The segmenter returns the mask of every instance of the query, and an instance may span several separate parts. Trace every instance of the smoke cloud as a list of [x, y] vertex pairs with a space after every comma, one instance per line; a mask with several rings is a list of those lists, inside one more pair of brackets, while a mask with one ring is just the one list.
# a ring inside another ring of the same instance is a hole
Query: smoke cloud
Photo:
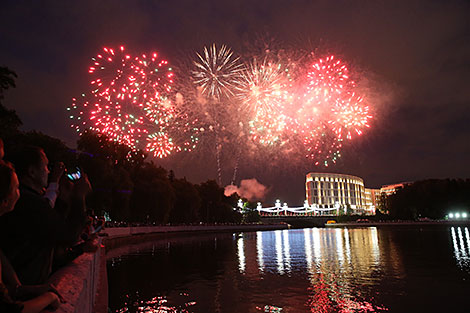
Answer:
[[263, 200], [268, 190], [268, 188], [259, 182], [254, 178], [251, 179], [242, 180], [239, 187], [233, 185], [229, 185], [225, 187], [224, 195], [229, 196], [236, 193], [241, 197], [247, 199], [250, 201], [259, 200]]

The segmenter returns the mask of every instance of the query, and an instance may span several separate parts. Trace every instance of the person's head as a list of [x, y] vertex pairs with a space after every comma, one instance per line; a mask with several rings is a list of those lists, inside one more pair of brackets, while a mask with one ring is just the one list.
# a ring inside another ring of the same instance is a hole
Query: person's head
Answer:
[[43, 149], [35, 146], [24, 146], [13, 151], [10, 157], [10, 161], [15, 165], [17, 175], [21, 183], [39, 191], [46, 187], [47, 188], [49, 171], [48, 166], [48, 159]]
[[19, 182], [16, 174], [12, 166], [6, 162], [0, 161], [0, 216], [6, 213], [12, 211], [20, 195], [19, 188]]

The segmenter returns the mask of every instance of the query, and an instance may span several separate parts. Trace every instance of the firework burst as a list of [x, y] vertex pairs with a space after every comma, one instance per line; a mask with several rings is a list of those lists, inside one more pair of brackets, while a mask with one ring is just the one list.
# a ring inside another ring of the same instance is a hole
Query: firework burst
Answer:
[[336, 163], [337, 159], [341, 157], [342, 139], [338, 138], [334, 132], [326, 125], [324, 124], [314, 127], [310, 127], [302, 131], [303, 138], [303, 142], [306, 152], [305, 156], [313, 161], [315, 166], [320, 166], [319, 165], [327, 167], [333, 163]]
[[202, 54], [196, 53], [198, 58], [194, 63], [195, 67], [193, 71], [194, 83], [202, 88], [202, 93], [207, 96], [214, 99], [219, 100], [223, 97], [233, 97], [240, 81], [240, 76], [243, 71], [243, 65], [240, 61], [239, 57], [234, 57], [232, 50], [224, 45], [218, 50], [214, 43], [210, 48], [204, 47], [204, 51]]
[[348, 70], [347, 66], [333, 56], [329, 56], [323, 59], [320, 59], [311, 66], [307, 76], [308, 80], [308, 84], [307, 88], [310, 95], [318, 99], [329, 100], [337, 95], [342, 93], [348, 87], [354, 87], [355, 83], [349, 78]]
[[92, 93], [96, 95], [110, 100], [111, 96], [111, 93], [118, 94], [122, 88], [126, 88], [127, 76], [126, 70], [128, 69], [127, 65], [132, 57], [126, 53], [124, 47], [122, 45], [117, 49], [104, 47], [102, 52], [91, 59], [93, 62], [88, 71], [92, 79], [90, 83], [92, 87]]
[[[314, 60], [304, 56], [295, 58], [290, 51], [266, 49], [245, 65], [234, 54], [231, 49], [224, 45], [219, 48], [214, 43], [196, 54], [196, 60], [186, 62], [187, 66], [176, 75], [169, 62], [159, 57], [157, 53], [133, 55], [121, 47], [117, 49], [107, 48], [93, 58], [89, 71], [91, 77], [90, 90], [80, 97], [74, 98], [69, 110], [73, 128], [80, 132], [89, 129], [105, 134], [110, 139], [129, 146], [133, 151], [140, 149], [162, 158], [179, 151], [191, 151], [200, 143], [204, 143], [212, 149], [215, 145], [219, 182], [221, 182], [222, 162], [226, 149], [235, 146], [228, 154], [240, 156], [243, 144], [257, 152], [264, 151], [287, 154], [300, 152], [319, 166], [329, 166], [341, 156], [341, 149], [347, 142], [364, 133], [373, 118], [369, 104], [370, 99], [360, 92], [346, 63], [332, 55]], [[190, 67], [192, 76], [185, 76]]]
[[354, 133], [359, 136], [362, 135], [364, 128], [369, 128], [369, 121], [372, 117], [369, 112], [369, 107], [363, 103], [363, 98], [352, 93], [347, 99], [338, 99], [332, 109], [333, 118], [328, 122], [331, 124], [333, 131], [337, 134], [338, 138], [342, 139], [345, 133], [347, 139], [352, 139]]
[[[124, 53], [125, 49], [121, 47], [118, 54], [114, 49], [104, 48], [105, 56], [99, 55], [93, 59], [94, 63], [88, 71], [93, 77], [91, 84], [93, 90], [89, 94], [73, 100], [72, 106], [68, 109], [73, 112], [70, 117], [75, 121], [71, 124], [77, 131], [82, 132], [86, 129], [90, 129], [106, 135], [110, 139], [130, 147], [133, 151], [141, 149], [161, 158], [182, 150], [192, 150], [199, 139], [190, 133], [194, 129], [189, 121], [184, 121], [187, 116], [179, 113], [175, 107], [175, 94], [173, 90], [174, 80], [174, 74], [167, 61], [159, 58], [157, 53], [144, 54], [134, 57]], [[105, 77], [95, 77], [101, 73]]]
[[281, 63], [271, 63], [265, 59], [261, 64], [255, 59], [244, 72], [239, 89], [239, 95], [242, 105], [242, 110], [250, 120], [248, 124], [252, 140], [263, 145], [272, 145], [282, 142], [283, 133], [286, 129], [288, 122], [287, 116], [285, 116], [286, 106], [292, 102], [292, 94], [289, 89], [290, 83], [287, 74], [287, 70]]
[[291, 95], [287, 89], [288, 83], [287, 78], [281, 64], [274, 64], [270, 63], [265, 60], [260, 64], [255, 60], [244, 73], [242, 81], [239, 88], [242, 101], [245, 108], [248, 112], [250, 116], [270, 116], [282, 112], [284, 108], [284, 104], [291, 99]]
[[307, 157], [315, 161], [315, 165], [327, 166], [335, 162], [341, 155], [341, 149], [345, 140], [351, 140], [354, 134], [361, 135], [364, 128], [369, 127], [368, 121], [373, 117], [369, 114], [369, 107], [364, 104], [362, 96], [358, 95], [356, 83], [351, 78], [346, 64], [332, 56], [320, 59], [312, 64], [307, 72], [304, 90], [300, 98], [301, 104], [297, 114], [297, 122], [298, 128], [295, 132], [302, 137]]

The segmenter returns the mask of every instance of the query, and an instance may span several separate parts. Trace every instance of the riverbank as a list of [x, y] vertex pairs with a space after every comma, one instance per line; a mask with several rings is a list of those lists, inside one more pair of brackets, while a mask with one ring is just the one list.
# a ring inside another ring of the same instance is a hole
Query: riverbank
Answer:
[[459, 221], [455, 220], [449, 221], [451, 220], [439, 220], [437, 221], [353, 221], [349, 222], [337, 223], [325, 224], [325, 226], [329, 228], [342, 227], [367, 227], [396, 226], [434, 226], [438, 225], [451, 226], [466, 226], [470, 225], [470, 220], [461, 220]]
[[173, 226], [124, 227], [108, 228], [103, 231], [106, 236], [105, 242], [106, 252], [108, 254], [112, 250], [141, 243], [164, 238], [166, 236], [172, 236], [190, 234], [197, 234], [221, 232], [239, 232], [262, 231], [288, 229], [289, 225], [285, 223], [278, 223], [276, 224], [248, 224], [226, 225], [205, 225]]
[[188, 225], [166, 226], [149, 226], [127, 227], [120, 227], [106, 228], [103, 232], [108, 238], [123, 237], [146, 234], [185, 232], [222, 232], [255, 231], [266, 230], [287, 229], [289, 224], [284, 223], [254, 224], [224, 224], [202, 225]]

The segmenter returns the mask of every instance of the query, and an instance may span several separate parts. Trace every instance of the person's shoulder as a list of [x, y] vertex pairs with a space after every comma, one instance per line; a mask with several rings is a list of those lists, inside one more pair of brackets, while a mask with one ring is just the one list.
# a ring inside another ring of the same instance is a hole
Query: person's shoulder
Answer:
[[47, 199], [42, 195], [26, 187], [20, 187], [20, 197], [15, 207], [15, 211], [18, 207], [18, 209], [22, 209], [23, 207], [27, 207], [31, 206], [33, 208], [45, 208], [50, 207], [50, 205]]

